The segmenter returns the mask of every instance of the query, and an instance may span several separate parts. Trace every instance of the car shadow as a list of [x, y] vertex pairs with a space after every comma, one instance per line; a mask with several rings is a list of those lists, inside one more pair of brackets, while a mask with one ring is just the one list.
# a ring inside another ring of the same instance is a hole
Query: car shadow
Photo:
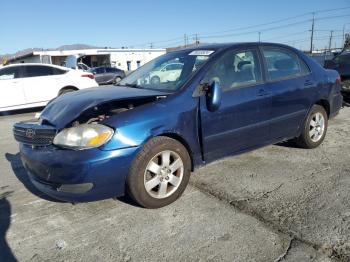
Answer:
[[7, 197], [13, 193], [9, 191], [0, 194], [0, 255], [1, 259], [0, 260], [6, 262], [10, 262], [17, 261], [17, 260], [11, 250], [6, 240], [6, 233], [10, 225], [11, 221], [11, 206], [9, 202], [6, 198]]
[[36, 188], [32, 183], [30, 180], [28, 175], [24, 167], [20, 158], [20, 153], [15, 154], [7, 153], [6, 152], [5, 157], [10, 163], [12, 169], [17, 178], [25, 187], [28, 191], [37, 196], [43, 199], [53, 202], [60, 202], [62, 203], [63, 201], [58, 200], [44, 194], [38, 190]]
[[290, 148], [294, 148], [296, 149], [301, 148], [294, 142], [296, 141], [290, 140], [286, 141], [285, 141], [274, 144], [274, 145], [284, 147]]
[[134, 207], [143, 208], [142, 206], [141, 206], [137, 203], [127, 194], [126, 194], [123, 196], [115, 198], [115, 200], [119, 201]]

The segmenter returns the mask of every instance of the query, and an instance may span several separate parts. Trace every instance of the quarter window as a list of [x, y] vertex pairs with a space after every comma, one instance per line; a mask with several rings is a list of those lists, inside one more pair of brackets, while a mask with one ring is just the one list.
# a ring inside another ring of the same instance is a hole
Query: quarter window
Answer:
[[256, 50], [247, 50], [243, 51], [229, 51], [222, 56], [213, 66], [209, 71], [203, 82], [211, 83], [211, 82], [215, 81], [219, 82], [223, 91], [227, 91], [238, 88], [257, 84], [262, 81], [261, 70], [258, 57]]
[[296, 77], [309, 72], [309, 70], [305, 64], [303, 70], [302, 70], [300, 65], [302, 61], [300, 61], [296, 54], [289, 51], [276, 48], [263, 48], [263, 54], [266, 62], [269, 80], [274, 81], [282, 80], [283, 79]]

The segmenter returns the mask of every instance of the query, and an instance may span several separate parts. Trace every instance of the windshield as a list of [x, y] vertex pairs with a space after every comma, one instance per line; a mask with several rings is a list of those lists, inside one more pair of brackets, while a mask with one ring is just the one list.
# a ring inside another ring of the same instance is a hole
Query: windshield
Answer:
[[167, 92], [176, 92], [193, 74], [196, 71], [206, 62], [213, 51], [207, 50], [194, 50], [196, 51], [187, 50], [183, 51], [178, 51], [169, 53], [159, 57], [144, 65], [128, 76], [123, 79], [118, 85], [124, 85], [139, 88], [157, 90], [161, 90]]

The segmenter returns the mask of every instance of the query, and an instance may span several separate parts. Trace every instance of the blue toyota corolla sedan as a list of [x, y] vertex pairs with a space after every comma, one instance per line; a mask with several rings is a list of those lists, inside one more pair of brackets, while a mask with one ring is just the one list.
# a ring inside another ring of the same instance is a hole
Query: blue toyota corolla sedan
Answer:
[[341, 109], [340, 78], [336, 71], [326, 70], [301, 52], [285, 45], [266, 43], [234, 43], [202, 46], [170, 52], [153, 60], [126, 77], [116, 86], [101, 87], [64, 94], [51, 101], [42, 112], [39, 121], [16, 123], [13, 128], [15, 139], [19, 142], [22, 161], [33, 184], [41, 191], [55, 198], [71, 202], [90, 201], [120, 196], [127, 193], [140, 205], [149, 208], [157, 208], [170, 204], [182, 194], [188, 183], [191, 171], [197, 167], [226, 156], [237, 154], [281, 141], [292, 140], [300, 146], [311, 149], [321, 144], [325, 137], [329, 118], [334, 117]]

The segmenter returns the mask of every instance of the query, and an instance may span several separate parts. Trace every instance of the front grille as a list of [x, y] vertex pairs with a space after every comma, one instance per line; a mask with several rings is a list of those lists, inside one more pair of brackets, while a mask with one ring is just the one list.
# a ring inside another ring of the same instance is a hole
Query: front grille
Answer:
[[56, 134], [56, 129], [50, 126], [46, 125], [41, 125], [37, 123], [29, 122], [22, 122], [15, 124], [13, 130], [14, 136], [17, 141], [21, 143], [33, 146], [46, 146], [51, 145]]

